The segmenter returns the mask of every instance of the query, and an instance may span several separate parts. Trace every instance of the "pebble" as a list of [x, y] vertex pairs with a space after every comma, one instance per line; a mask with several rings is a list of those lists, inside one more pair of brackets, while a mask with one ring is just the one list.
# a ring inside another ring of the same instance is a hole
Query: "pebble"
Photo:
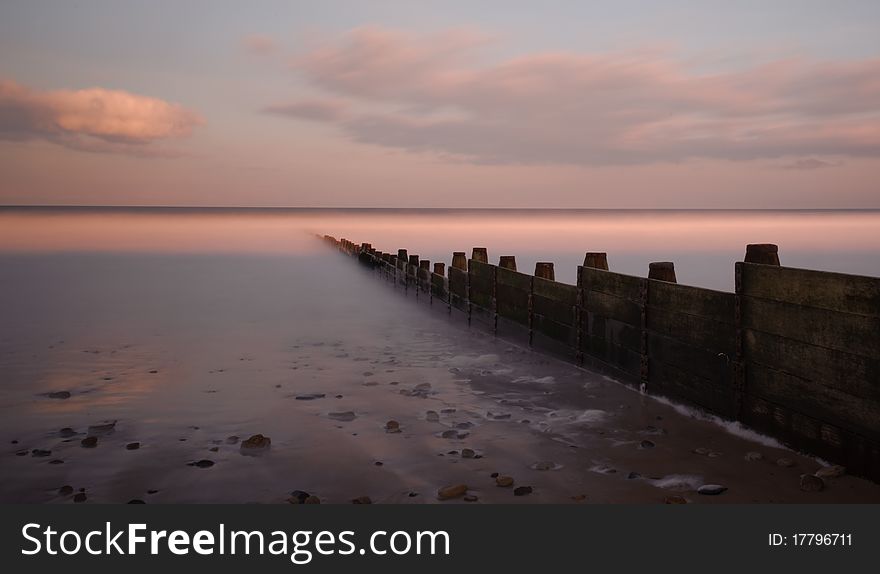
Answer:
[[823, 479], [815, 475], [807, 474], [803, 474], [800, 478], [800, 490], [807, 492], [821, 492], [824, 488], [824, 483]]
[[694, 448], [693, 453], [704, 456], [707, 456], [711, 451], [712, 450], [704, 447]]
[[511, 413], [492, 413], [491, 411], [487, 413], [488, 418], [495, 420], [507, 420], [511, 418]]
[[513, 477], [508, 476], [504, 476], [498, 475], [495, 479], [497, 486], [502, 487], [509, 487], [513, 485], [514, 481]]
[[133, 499], [129, 501], [128, 500], [127, 504], [146, 504], [144, 500], [140, 499]]
[[159, 490], [155, 489], [149, 489], [151, 490], [147, 490], [147, 494], [151, 494], [149, 495], [155, 494], [159, 492]]
[[72, 494], [73, 494], [73, 487], [69, 485], [65, 485], [60, 488], [59, 487], [58, 494], [61, 496], [68, 496]]
[[688, 502], [684, 497], [676, 495], [667, 496], [664, 501], [665, 504], [687, 504]]
[[211, 452], [217, 452], [219, 451], [219, 447], [215, 446], [214, 446], [207, 449]]
[[439, 422], [439, 415], [436, 411], [430, 410], [426, 412], [426, 420], [429, 422]]
[[73, 498], [73, 502], [76, 503], [81, 503], [86, 501], [87, 500], [87, 496], [84, 492], [80, 492], [76, 494], [75, 494]]
[[498, 472], [494, 472], [490, 474], [491, 479], [492, 478], [496, 478], [500, 475], [499, 474]]
[[332, 412], [328, 413], [328, 417], [334, 420], [345, 422], [350, 422], [356, 418], [356, 414], [351, 411], [343, 411], [339, 412]]
[[55, 391], [47, 393], [46, 397], [53, 399], [68, 399], [71, 397], [71, 393], [68, 391]]
[[475, 451], [469, 448], [465, 448], [461, 450], [461, 457], [464, 458], [475, 458], [476, 454]]
[[514, 489], [514, 496], [524, 496], [529, 494], [533, 492], [533, 488], [530, 486], [519, 486]]
[[239, 442], [240, 438], [236, 435], [232, 435], [232, 436], [227, 437], [226, 442], [228, 444], [235, 444]]
[[467, 495], [463, 497], [463, 500], [467, 502], [475, 502], [479, 500], [477, 496], [473, 495]]
[[188, 464], [195, 467], [200, 468], [207, 468], [211, 467], [215, 464], [212, 460], [206, 459], [202, 459], [197, 461], [189, 463]]
[[709, 484], [701, 486], [697, 489], [698, 494], [705, 495], [719, 495], [729, 489], [724, 486], [716, 484]]
[[31, 450], [31, 455], [34, 457], [47, 457], [51, 455], [51, 450], [35, 449]]
[[828, 478], [836, 478], [844, 475], [846, 471], [845, 467], [838, 465], [833, 465], [819, 468], [814, 474], [815, 476], [823, 479]]
[[386, 422], [385, 427], [384, 427], [387, 433], [397, 433], [401, 432], [400, 425], [398, 421], [394, 420], [390, 420]]
[[24, 449], [16, 451], [16, 456], [25, 456], [31, 452], [26, 449]]
[[385, 464], [381, 461], [375, 461], [374, 464], [376, 466], [382, 466]]
[[794, 466], [795, 464], [793, 460], [786, 458], [781, 458], [777, 459], [776, 464], [781, 467], [789, 468]]
[[556, 468], [556, 464], [551, 461], [540, 461], [532, 464], [530, 468], [535, 470], [544, 471], [553, 470]]
[[132, 442], [127, 444], [126, 444], [125, 448], [128, 450], [137, 450], [141, 447], [139, 442]]
[[654, 448], [655, 444], [655, 443], [649, 440], [642, 440], [639, 445], [641, 449], [649, 449]]
[[306, 393], [308, 394], [295, 395], [295, 400], [307, 401], [312, 400], [320, 399], [326, 397], [325, 393]]
[[440, 411], [443, 414], [451, 414], [456, 412], [456, 409], [454, 408], [445, 408]]
[[571, 497], [571, 500], [578, 502], [580, 502], [584, 500], [588, 497], [584, 494], [579, 494]]
[[744, 458], [747, 461], [760, 461], [764, 458], [762, 453], [753, 451], [751, 452], [747, 452]]
[[637, 472], [630, 472], [627, 477], [627, 479], [634, 480], [632, 479], [637, 479], [641, 478], [641, 474]]
[[443, 500], [457, 498], [465, 494], [469, 488], [464, 484], [457, 484], [459, 485], [447, 486], [439, 489], [437, 495], [438, 499]]
[[287, 500], [293, 504], [304, 504], [305, 502], [311, 495], [307, 492], [299, 490], [295, 490], [291, 492], [291, 497]]
[[350, 501], [354, 504], [372, 504], [370, 497], [366, 496], [361, 496], [356, 498], [355, 498]]
[[154, 370], [149, 370], [148, 373], [151, 374], [157, 374], [158, 372], [158, 370], [152, 369]]
[[408, 497], [414, 497], [418, 496], [418, 493], [416, 492], [409, 492], [408, 495]]
[[63, 460], [59, 459], [54, 459], [50, 461], [49, 460], [49, 464], [56, 465], [63, 464], [64, 462]]
[[310, 495], [310, 496], [306, 498], [303, 504], [319, 504], [321, 503], [320, 498], [314, 495]]
[[258, 454], [266, 451], [270, 448], [271, 442], [271, 438], [260, 434], [255, 434], [246, 440], [241, 442], [240, 448], [240, 452], [247, 455], [254, 454]]
[[74, 436], [78, 434], [75, 430], [69, 427], [65, 427], [61, 429], [60, 428], [59, 435], [63, 438], [69, 438]]

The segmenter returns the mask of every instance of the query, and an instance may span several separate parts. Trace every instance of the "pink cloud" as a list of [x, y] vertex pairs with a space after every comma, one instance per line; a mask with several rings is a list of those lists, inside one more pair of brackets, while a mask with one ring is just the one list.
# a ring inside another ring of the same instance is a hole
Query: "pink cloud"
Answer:
[[783, 60], [736, 71], [711, 74], [699, 73], [659, 51], [591, 54], [562, 52], [530, 54], [500, 62], [482, 63], [478, 50], [489, 38], [473, 32], [453, 31], [426, 37], [377, 28], [360, 28], [295, 60], [295, 69], [315, 88], [351, 100], [353, 109], [386, 109], [383, 113], [367, 111], [339, 114], [293, 113], [289, 115], [334, 123], [354, 141], [415, 151], [449, 154], [479, 163], [568, 164], [612, 164], [686, 160], [690, 158], [753, 159], [816, 155], [880, 156], [880, 59], [826, 62]]
[[266, 113], [303, 119], [319, 121], [339, 121], [344, 119], [346, 115], [348, 106], [340, 100], [329, 98], [323, 99], [315, 99], [301, 100], [289, 103], [274, 104], [264, 108], [262, 112]]
[[270, 36], [259, 34], [252, 34], [242, 38], [242, 46], [248, 51], [255, 54], [263, 55], [271, 53], [276, 51], [278, 47], [276, 41]]
[[91, 151], [132, 151], [143, 156], [142, 147], [155, 141], [187, 137], [203, 121], [196, 113], [181, 106], [158, 99], [122, 91], [93, 88], [78, 90], [36, 91], [11, 81], [0, 81], [0, 138], [18, 140], [39, 138], [70, 147]]

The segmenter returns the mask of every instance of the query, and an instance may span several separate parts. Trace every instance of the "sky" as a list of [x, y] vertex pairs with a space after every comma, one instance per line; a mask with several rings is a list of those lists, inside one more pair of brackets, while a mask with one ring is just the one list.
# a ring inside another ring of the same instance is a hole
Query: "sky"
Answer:
[[721, 208], [880, 208], [880, 1], [752, 1], [480, 1], [190, 1], [4, 0], [0, 6], [0, 205], [131, 205], [373, 207]]

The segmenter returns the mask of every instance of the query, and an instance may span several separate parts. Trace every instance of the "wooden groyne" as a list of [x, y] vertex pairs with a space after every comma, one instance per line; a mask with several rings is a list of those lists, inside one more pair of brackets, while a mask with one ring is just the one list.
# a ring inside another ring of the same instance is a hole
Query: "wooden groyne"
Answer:
[[587, 253], [575, 286], [554, 281], [553, 262], [538, 262], [533, 276], [517, 270], [514, 256], [501, 256], [498, 266], [490, 264], [485, 248], [475, 248], [468, 259], [463, 251], [454, 253], [451, 266], [427, 261], [402, 249], [395, 254], [378, 251], [369, 244], [323, 236], [328, 243], [426, 302], [504, 337], [518, 338], [580, 365], [607, 372], [651, 394], [662, 395], [743, 424], [798, 449], [847, 467], [848, 471], [880, 482], [880, 279], [780, 266], [776, 245], [748, 245], [744, 261], [735, 263], [735, 293], [731, 293], [677, 284], [672, 262], [651, 263], [647, 279], [609, 271], [605, 253]]

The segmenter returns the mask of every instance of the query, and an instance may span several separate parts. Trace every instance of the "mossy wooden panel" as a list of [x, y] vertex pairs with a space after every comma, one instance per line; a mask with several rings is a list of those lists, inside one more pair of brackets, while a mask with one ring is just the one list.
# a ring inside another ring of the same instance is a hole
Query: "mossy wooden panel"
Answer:
[[742, 327], [789, 338], [818, 346], [880, 359], [880, 317], [843, 313], [815, 307], [810, 307], [752, 297], [742, 297]]
[[516, 287], [505, 285], [499, 283], [496, 287], [496, 306], [497, 312], [500, 316], [523, 325], [528, 325], [529, 309], [529, 292], [521, 290]]
[[591, 337], [604, 339], [615, 345], [622, 346], [640, 354], [641, 346], [641, 328], [627, 323], [592, 313], [581, 315], [583, 333]]
[[448, 296], [447, 281], [445, 276], [431, 273], [431, 286], [432, 294], [435, 299], [439, 299], [443, 301], [448, 301]]
[[583, 296], [583, 309], [590, 313], [628, 323], [632, 325], [641, 325], [641, 318], [642, 306], [637, 302], [629, 299], [616, 296], [605, 293], [585, 290]]
[[581, 279], [581, 287], [586, 290], [609, 294], [616, 297], [629, 299], [633, 301], [640, 301], [642, 285], [646, 279], [592, 268], [579, 267]]
[[651, 393], [659, 393], [674, 399], [697, 405], [713, 413], [729, 418], [735, 418], [735, 393], [732, 381], [732, 373], [722, 378], [706, 378], [695, 373], [688, 369], [651, 358], [649, 362], [649, 375], [648, 388]]
[[581, 337], [581, 350], [586, 354], [622, 371], [627, 375], [636, 378], [640, 377], [641, 363], [641, 356], [638, 352], [631, 349], [614, 343], [603, 337], [595, 337], [587, 334]]
[[724, 353], [730, 357], [735, 357], [736, 351], [736, 326], [727, 322], [721, 322], [701, 316], [680, 312], [667, 308], [648, 306], [646, 312], [646, 326], [649, 331], [671, 338], [677, 339], [690, 345]]
[[832, 387], [761, 365], [750, 364], [746, 370], [747, 381], [746, 388], [749, 395], [761, 398], [774, 403], [785, 405], [789, 410], [807, 415], [821, 421], [827, 422], [880, 441], [880, 427], [877, 416], [880, 406], [877, 401], [855, 396]]
[[735, 321], [735, 295], [731, 293], [660, 281], [648, 280], [647, 299], [647, 305], [657, 308], [706, 318], [719, 323], [725, 323], [733, 325]]
[[529, 275], [510, 270], [505, 268], [497, 267], [496, 270], [496, 279], [498, 286], [503, 285], [512, 287], [526, 292], [530, 291], [533, 279], [535, 279]]
[[741, 275], [742, 295], [849, 313], [880, 317], [880, 278], [844, 274], [775, 266], [740, 263]]
[[[866, 401], [880, 402], [880, 360], [808, 344], [788, 338], [750, 330], [743, 332], [744, 351], [749, 363], [753, 363], [776, 369], [835, 389]], [[880, 409], [878, 409], [878, 426], [880, 426]]]
[[552, 339], [563, 343], [571, 347], [575, 347], [576, 337], [576, 331], [574, 327], [571, 323], [561, 323], [541, 315], [534, 315], [532, 325], [533, 331], [540, 333]]
[[468, 271], [472, 277], [481, 278], [490, 281], [494, 281], [495, 273], [495, 266], [490, 264], [484, 263], [472, 259], [468, 261], [469, 270]]
[[720, 355], [716, 352], [693, 346], [678, 340], [649, 332], [647, 336], [647, 354], [650, 359], [674, 366], [683, 371], [723, 385], [732, 385], [731, 380], [733, 369], [732, 357]]

